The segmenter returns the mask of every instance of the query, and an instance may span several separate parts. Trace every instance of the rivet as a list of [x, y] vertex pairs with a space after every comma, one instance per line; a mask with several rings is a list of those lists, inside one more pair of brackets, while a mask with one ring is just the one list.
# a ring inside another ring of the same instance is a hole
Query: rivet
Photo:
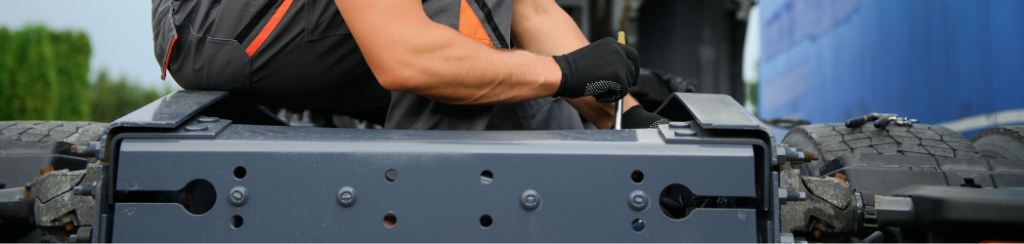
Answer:
[[669, 123], [669, 127], [674, 128], [690, 128], [691, 126], [690, 122], [689, 122], [674, 121]]
[[204, 125], [190, 125], [185, 127], [185, 131], [188, 132], [205, 131], [209, 129], [209, 127]]
[[198, 123], [215, 123], [220, 121], [221, 120], [217, 117], [202, 117], [197, 120]]
[[672, 130], [676, 136], [694, 136], [697, 134], [696, 130], [690, 129], [678, 128], [680, 129], [674, 129]]
[[337, 200], [339, 204], [343, 207], [349, 207], [353, 206], [356, 201], [356, 194], [355, 189], [349, 186], [345, 186], [340, 189], [337, 195]]

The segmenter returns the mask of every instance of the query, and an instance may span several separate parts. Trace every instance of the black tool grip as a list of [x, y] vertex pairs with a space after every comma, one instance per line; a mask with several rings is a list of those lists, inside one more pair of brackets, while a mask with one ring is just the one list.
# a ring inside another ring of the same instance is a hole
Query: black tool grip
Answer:
[[845, 122], [845, 126], [848, 128], [855, 128], [863, 125], [869, 121], [872, 121], [878, 119], [877, 116], [869, 115], [865, 115], [867, 116], [862, 116], [850, 119]]
[[880, 118], [874, 122], [874, 127], [877, 128], [883, 128], [887, 126], [890, 122], [891, 121], [887, 118]]

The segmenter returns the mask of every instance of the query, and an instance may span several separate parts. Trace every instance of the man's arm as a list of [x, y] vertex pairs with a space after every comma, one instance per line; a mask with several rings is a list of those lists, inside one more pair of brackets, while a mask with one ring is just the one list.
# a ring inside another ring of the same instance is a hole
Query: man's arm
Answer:
[[[520, 0], [513, 3], [512, 29], [512, 37], [519, 48], [534, 53], [545, 56], [562, 55], [581, 48], [590, 44], [571, 17], [552, 0]], [[582, 115], [599, 128], [611, 128], [614, 122], [614, 116], [615, 108], [613, 103], [598, 103], [594, 97], [582, 97], [580, 98], [564, 98]], [[633, 97], [627, 95], [623, 100], [623, 107], [627, 109], [639, 104]]]
[[434, 22], [424, 13], [421, 0], [335, 0], [365, 59], [380, 84], [388, 90], [414, 93], [439, 102], [454, 104], [484, 104], [518, 102], [553, 95], [558, 91], [562, 77], [558, 63], [549, 55], [540, 55], [524, 51], [513, 51], [490, 48], [462, 35], [452, 28]]

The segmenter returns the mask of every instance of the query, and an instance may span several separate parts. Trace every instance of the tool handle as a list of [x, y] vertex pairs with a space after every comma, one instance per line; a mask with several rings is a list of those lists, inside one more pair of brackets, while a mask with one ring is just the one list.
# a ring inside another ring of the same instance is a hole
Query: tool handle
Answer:
[[[890, 124], [891, 120], [888, 118], [878, 118], [874, 123], [874, 127], [877, 128], [883, 128]], [[893, 118], [895, 118], [894, 116]]]
[[[613, 129], [616, 130], [621, 130], [622, 121], [623, 105], [623, 100], [621, 97], [615, 104], [616, 108], [615, 113]], [[624, 45], [627, 44], [625, 36], [624, 31], [618, 31], [618, 42]]]
[[869, 121], [873, 121], [878, 119], [878, 117], [874, 115], [864, 115], [866, 116], [862, 116], [850, 119], [845, 122], [845, 126], [848, 128], [856, 128], [863, 125]]

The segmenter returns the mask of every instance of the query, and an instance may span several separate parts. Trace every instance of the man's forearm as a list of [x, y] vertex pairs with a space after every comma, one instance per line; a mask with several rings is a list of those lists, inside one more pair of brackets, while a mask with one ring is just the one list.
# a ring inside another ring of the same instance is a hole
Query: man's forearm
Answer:
[[[335, 0], [369, 66], [383, 87], [393, 91], [404, 91], [420, 95], [441, 102], [455, 104], [483, 104], [517, 102], [554, 95], [558, 89], [562, 77], [558, 64], [549, 56], [543, 56], [523, 51], [500, 50], [485, 46], [463, 35], [451, 28], [431, 21], [423, 12], [419, 1], [381, 1]], [[374, 23], [388, 23], [385, 25], [378, 25]]]

